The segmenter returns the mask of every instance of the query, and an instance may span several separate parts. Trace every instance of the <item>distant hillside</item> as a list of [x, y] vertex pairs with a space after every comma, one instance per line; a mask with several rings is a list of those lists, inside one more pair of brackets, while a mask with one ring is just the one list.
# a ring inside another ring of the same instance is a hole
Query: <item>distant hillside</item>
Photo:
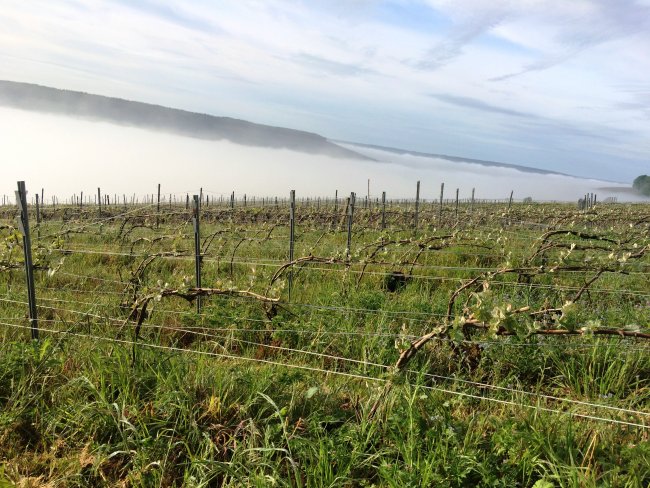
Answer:
[[430, 157], [443, 159], [455, 162], [479, 164], [485, 166], [509, 168], [524, 172], [539, 174], [553, 174], [565, 176], [573, 176], [567, 174], [531, 167], [513, 164], [491, 161], [439, 154], [421, 152], [403, 149], [344, 141], [337, 141], [343, 144], [354, 146], [361, 148], [375, 149], [396, 154], [404, 155], [406, 154], [424, 157]]
[[38, 85], [0, 80], [0, 105], [20, 109], [58, 114], [175, 133], [180, 135], [210, 140], [226, 140], [243, 145], [276, 148], [284, 148], [301, 152], [321, 154], [343, 158], [370, 159], [351, 150], [338, 146], [318, 134], [286, 128], [257, 124], [243, 120], [226, 117], [219, 117], [133, 101], [47, 87]]

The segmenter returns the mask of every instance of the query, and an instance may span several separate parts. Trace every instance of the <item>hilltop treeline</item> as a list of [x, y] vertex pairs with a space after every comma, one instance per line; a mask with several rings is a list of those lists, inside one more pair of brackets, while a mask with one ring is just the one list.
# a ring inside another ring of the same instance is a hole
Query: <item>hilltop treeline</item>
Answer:
[[237, 144], [251, 146], [288, 149], [307, 153], [328, 155], [333, 157], [352, 158], [369, 160], [370, 158], [332, 143], [321, 135], [309, 132], [287, 128], [258, 124], [244, 120], [227, 117], [221, 117], [133, 101], [67, 90], [63, 90], [32, 84], [0, 80], [0, 105], [19, 109], [58, 114], [86, 119], [96, 120], [153, 130], [157, 130], [205, 140], [227, 140]]
[[642, 194], [650, 197], [650, 176], [646, 175], [639, 175], [633, 182], [633, 188]]

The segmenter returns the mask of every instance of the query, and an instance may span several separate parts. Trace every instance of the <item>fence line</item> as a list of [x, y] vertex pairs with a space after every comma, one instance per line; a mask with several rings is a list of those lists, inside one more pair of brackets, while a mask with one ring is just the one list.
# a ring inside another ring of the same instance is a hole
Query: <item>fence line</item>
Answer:
[[[67, 229], [62, 233], [69, 232], [76, 232], [84, 229], [93, 225], [101, 224], [101, 223], [123, 217], [123, 216], [131, 214], [138, 211], [143, 208], [137, 208], [114, 216], [105, 217], [107, 218], [94, 219], [90, 222], [75, 228]], [[51, 237], [57, 237], [61, 235], [60, 231], [59, 233], [47, 234], [41, 237], [41, 239], [45, 239]], [[156, 204], [152, 204], [144, 207], [145, 208], [151, 207]]]
[[[411, 266], [423, 269], [458, 271], [497, 272], [504, 268], [494, 267], [468, 266], [449, 266], [429, 264], [416, 262], [392, 263], [385, 261], [360, 261], [351, 261], [350, 265], [363, 265], [381, 267]], [[242, 265], [274, 266], [281, 267], [289, 262], [285, 259], [243, 257], [234, 259], [224, 255], [215, 258], [208, 253], [202, 253], [202, 260], [212, 262], [225, 262]], [[116, 255], [130, 257], [152, 257], [155, 253], [116, 253], [112, 251], [103, 249], [73, 248], [55, 248], [53, 251], [67, 253]], [[160, 255], [160, 259], [193, 260], [193, 257], [189, 255], [170, 256]], [[582, 273], [586, 270], [574, 269], [561, 269], [554, 269], [553, 273]], [[463, 256], [476, 257], [495, 256], [488, 253], [472, 253], [462, 252]], [[650, 275], [650, 271], [629, 271], [625, 270], [623, 275]], [[619, 266], [623, 265], [627, 266], [640, 265], [650, 267], [650, 263], [625, 262], [616, 264]], [[437, 254], [445, 254], [455, 255], [459, 253], [442, 249], [433, 251]], [[72, 276], [73, 274], [60, 272], [60, 274], [68, 274]], [[85, 275], [91, 279], [100, 279]], [[348, 264], [334, 262], [333, 264]], [[549, 270], [554, 266], [548, 266]], [[527, 267], [532, 269], [533, 265]], [[408, 275], [414, 277], [417, 275]], [[278, 251], [282, 251], [281, 247]]]
[[[430, 318], [435, 317], [444, 318], [447, 314], [443, 313], [377, 309], [370, 309], [359, 307], [341, 307], [326, 305], [320, 305], [308, 303], [290, 302], [278, 302], [278, 305], [307, 308], [324, 311], [337, 311], [343, 313], [357, 313], [374, 314], [387, 316], [400, 317], [411, 322], [430, 323]], [[39, 300], [84, 305], [94, 307], [109, 308], [119, 306], [119, 304], [102, 304], [47, 297], [43, 297]], [[122, 292], [112, 292], [88, 290], [77, 290], [50, 288], [43, 289], [89, 294], [122, 295]], [[155, 308], [153, 312], [197, 316], [205, 317], [207, 314], [199, 314], [188, 312], [159, 309]], [[226, 316], [222, 318], [231, 318], [234, 320], [241, 320], [267, 322], [262, 319], [253, 319], [240, 317]], [[256, 301], [252, 298], [231, 296], [229, 300], [237, 300]], [[10, 302], [23, 304], [28, 303], [15, 300], [11, 300], [0, 298], [0, 301]], [[82, 312], [66, 309], [57, 309], [77, 313], [87, 314], [86, 312]], [[615, 327], [619, 328], [627, 326], [619, 324], [620, 325], [603, 327], [608, 328]], [[56, 310], [56, 308], [37, 305], [38, 308], [48, 308]], [[428, 318], [416, 318], [411, 315], [419, 315]], [[485, 341], [478, 341], [478, 343], [485, 343]]]
[[[127, 323], [132, 329], [137, 327], [187, 333], [209, 338], [216, 338], [235, 341], [239, 343], [266, 348], [279, 351], [303, 354], [316, 357], [348, 362], [364, 366], [370, 366], [389, 370], [393, 367], [384, 364], [350, 358], [300, 349], [291, 348], [230, 337], [223, 334], [216, 334], [203, 331], [191, 330], [182, 326], [181, 327], [147, 324], [138, 325], [134, 323]], [[413, 370], [406, 370], [406, 372], [414, 374], [421, 374], [426, 377], [453, 382], [458, 382], [477, 387], [522, 394], [534, 397], [592, 407], [628, 413], [641, 416], [650, 416], [650, 412], [646, 412], [625, 408], [589, 402], [522, 390], [452, 377], [436, 374], [424, 373]]]
[[[491, 281], [490, 285], [501, 286], [510, 286], [522, 288], [535, 288], [552, 289], [566, 291], [579, 291], [581, 286], [574, 286], [534, 283], [522, 283], [510, 281]], [[346, 269], [325, 268], [312, 266], [302, 266], [300, 271], [305, 270], [348, 273], [355, 274], [363, 274], [379, 276], [391, 276], [393, 272], [383, 272], [349, 269], [349, 264], [336, 262], [332, 266], [345, 266]], [[616, 294], [643, 297], [650, 297], [650, 294], [635, 290], [607, 288], [589, 288], [590, 293]], [[87, 251], [66, 249], [58, 249], [58, 251], [65, 253], [94, 254], [113, 256], [134, 257], [151, 257], [151, 254], [132, 255], [128, 253]], [[433, 275], [413, 275], [409, 274], [406, 278], [427, 281], [456, 281], [470, 278]], [[157, 257], [161, 259], [193, 261], [195, 257], [189, 256], [168, 256], [162, 255]], [[211, 258], [203, 256], [202, 261], [206, 262], [231, 263], [230, 259], [226, 257], [222, 258]], [[255, 262], [232, 261], [236, 264], [244, 264], [260, 266], [275, 266], [277, 265]], [[366, 263], [369, 266], [381, 266], [381, 263]], [[455, 270], [471, 270], [474, 268], [465, 268], [459, 267]], [[350, 265], [360, 265], [365, 263], [354, 262]], [[559, 273], [563, 270], [554, 270], [553, 273]], [[407, 263], [402, 266], [409, 266], [413, 263]], [[644, 275], [647, 273], [639, 273]]]
[[[350, 331], [310, 330], [302, 329], [273, 329], [265, 328], [261, 329], [239, 328], [222, 328], [210, 326], [193, 326], [182, 325], [184, 329], [199, 329], [203, 330], [207, 328], [215, 331], [256, 333], [260, 332], [271, 333], [287, 332], [303, 334], [320, 335], [345, 335], [376, 337], [387, 337], [413, 339], [419, 338], [422, 334], [408, 334], [403, 332], [395, 333], [381, 333]], [[562, 337], [563, 343], [514, 343], [509, 341], [469, 340], [455, 341], [448, 338], [436, 338], [437, 341], [448, 342], [457, 342], [482, 346], [497, 345], [511, 347], [553, 347], [560, 348], [569, 347], [573, 349], [591, 349], [602, 346], [598, 343], [588, 344], [575, 344], [569, 343], [570, 337]], [[127, 319], [97, 314], [85, 311], [41, 305], [36, 306], [40, 308], [71, 313], [124, 324]], [[92, 307], [107, 308], [115, 307], [115, 304], [101, 304], [53, 298], [42, 298], [39, 300], [84, 305], [88, 305]], [[155, 308], [152, 313], [185, 315], [204, 318], [213, 316], [207, 313], [198, 314], [192, 312]], [[220, 318], [246, 322], [269, 323], [268, 319], [256, 319], [249, 317], [225, 315], [220, 315]], [[650, 345], [635, 348], [630, 346], [625, 347], [626, 351], [650, 351]], [[619, 339], [629, 341], [629, 338], [613, 336], [609, 337], [605, 336], [599, 338], [607, 340]], [[408, 317], [409, 322], [415, 322], [428, 323], [428, 320]], [[14, 300], [0, 298], [1, 301], [23, 304], [28, 303]], [[360, 311], [382, 313], [372, 309], [352, 309], [356, 312]], [[342, 312], [349, 313], [350, 309], [342, 308]], [[290, 323], [283, 321], [274, 323], [275, 324]], [[143, 329], [148, 327], [147, 323], [142, 325]], [[437, 314], [441, 316], [446, 314]]]
[[[348, 362], [367, 367], [375, 367], [390, 371], [391, 367], [378, 363], [313, 351], [293, 348], [241, 339], [214, 333], [219, 329], [205, 327], [201, 329], [194, 327], [188, 328], [154, 324], [137, 324], [130, 321], [128, 317], [122, 318], [104, 316], [96, 313], [34, 304], [30, 295], [30, 320], [32, 316], [31, 311], [32, 307], [76, 314], [89, 318], [118, 323], [129, 328], [167, 330], [191, 334], [214, 339], [232, 340], [244, 344], [295, 354], [301, 354], [326, 360]], [[40, 328], [36, 331], [58, 334], [63, 334], [96, 340], [142, 347], [195, 354], [204, 354], [209, 356], [240, 361], [254, 361], [258, 363], [295, 368], [326, 374], [335, 374], [368, 381], [386, 382], [387, 379], [341, 371], [318, 368], [306, 365], [295, 364], [207, 351], [192, 350], [176, 347], [144, 343], [100, 336], [53, 329]], [[588, 402], [532, 392], [456, 378], [420, 372], [412, 370], [405, 370], [411, 374], [419, 374], [431, 379], [449, 381], [496, 392], [506, 392], [512, 396], [519, 395], [531, 397], [540, 400], [569, 403], [573, 405], [606, 410], [640, 416], [649, 416], [650, 413], [619, 407]], [[359, 236], [368, 230], [363, 228], [355, 234], [351, 233], [354, 210], [354, 193], [352, 193], [347, 213], [348, 219], [348, 262], [332, 263], [335, 267], [316, 266], [301, 266], [299, 270], [306, 270], [316, 272], [331, 272], [361, 275], [365, 274], [375, 276], [389, 276], [393, 273], [366, 269], [365, 266], [375, 267], [394, 266], [417, 266], [417, 263], [402, 263], [397, 265], [390, 263], [379, 263], [349, 262], [352, 235]], [[443, 313], [438, 314], [429, 312], [379, 310], [349, 307], [336, 307], [321, 305], [278, 301], [279, 305], [291, 307], [301, 307], [313, 310], [324, 311], [340, 311], [344, 313], [376, 313], [389, 320], [396, 318], [426, 323], [430, 322], [432, 317], [445, 317]], [[100, 217], [85, 224], [80, 224], [66, 229], [64, 224], [58, 233], [46, 234], [42, 239], [78, 232], [90, 226], [98, 225], [137, 213], [140, 218], [157, 217], [173, 217], [179, 215], [187, 216], [187, 212], [174, 212], [160, 213], [160, 200], [149, 205], [141, 206], [117, 215], [101, 218], [101, 208], [102, 203], [98, 188], [97, 208]], [[572, 416], [630, 426], [646, 429], [650, 429], [648, 425], [644, 424], [571, 412], [565, 412], [544, 406], [528, 404], [460, 391], [453, 390], [427, 385], [419, 386], [408, 383], [408, 385], [460, 396], [544, 411], [552, 412], [556, 414], [566, 413]], [[229, 263], [241, 265], [248, 265], [276, 267], [288, 264], [280, 260], [270, 260], [252, 263], [235, 258], [235, 251], [232, 252], [232, 257], [214, 258], [201, 254], [201, 241], [197, 240], [195, 261], [198, 264], [204, 257], [206, 262]], [[587, 285], [579, 286], [556, 285], [540, 283], [520, 283], [507, 280], [503, 281], [491, 281], [492, 285], [529, 288], [550, 289], [561, 291], [583, 291]], [[156, 257], [155, 253], [126, 253], [85, 249], [59, 249], [63, 253], [94, 254], [108, 256], [147, 257]], [[108, 291], [98, 287], [93, 290], [68, 289], [59, 287], [43, 287], [38, 289], [46, 291], [55, 291], [65, 293], [111, 295], [123, 295], [124, 291]], [[624, 290], [609, 288], [589, 288], [588, 292], [601, 293], [622, 294], [640, 297], [650, 297], [650, 295], [638, 290]], [[423, 280], [447, 281], [462, 282], [468, 279], [459, 277], [430, 275], [407, 275], [408, 278]], [[125, 281], [99, 278], [72, 273], [62, 272], [62, 276], [66, 276], [85, 279], [93, 279], [102, 282], [129, 285]], [[428, 269], [452, 271], [473, 272], [487, 268], [457, 267], [426, 265]], [[423, 208], [418, 217], [419, 198], [416, 204], [415, 220], [416, 232], [419, 217], [421, 225], [425, 223], [427, 213]], [[442, 222], [443, 202], [441, 189], [440, 205], [437, 220], [432, 207], [431, 215], [432, 220], [429, 224], [435, 221], [439, 226]], [[529, 239], [519, 234], [515, 237], [505, 237], [510, 241], [538, 243], [539, 239]], [[510, 210], [512, 199], [512, 193], [507, 214], [502, 215], [502, 225], [511, 225], [517, 220], [510, 220]], [[30, 327], [6, 322], [0, 322], [1, 325], [25, 329], [31, 329], [34, 339], [34, 323]], [[158, 256], [163, 259], [192, 260], [192, 256], [173, 255], [167, 256]], [[50, 298], [40, 298], [45, 301], [82, 304], [83, 302]], [[158, 204], [158, 211], [154, 214], [142, 214], [141, 211]], [[368, 215], [373, 216], [369, 210], [371, 203], [369, 198], [366, 202], [366, 209], [360, 208], [356, 212], [364, 212]], [[254, 241], [260, 240], [266, 231], [262, 230], [255, 233], [260, 239], [243, 237], [238, 238]], [[546, 228], [556, 228], [560, 223], [552, 224], [530, 223], [526, 225], [546, 226]], [[495, 230], [495, 236], [505, 233], [515, 234], [515, 231], [507, 229]], [[250, 332], [246, 329], [228, 329], [228, 334]], [[10, 299], [0, 298], [0, 300], [8, 303], [25, 304], [29, 303]], [[394, 212], [400, 217], [406, 217], [414, 215], [407, 210], [402, 212]], [[405, 334], [396, 334], [392, 337], [407, 339], [418, 337]], [[195, 229], [198, 229], [198, 201], [195, 211]], [[342, 220], [346, 212], [331, 214]], [[92, 303], [92, 307], [100, 307], [117, 306]], [[57, 319], [43, 319], [44, 323], [57, 323]], [[200, 275], [197, 270], [197, 285], [200, 290]], [[358, 270], [350, 267], [364, 265], [364, 270]], [[254, 300], [254, 298], [241, 296], [232, 298]], [[230, 204], [234, 212], [234, 192]], [[302, 206], [309, 205], [310, 200], [300, 202]], [[307, 245], [312, 241], [302, 242], [298, 239], [299, 244]], [[1, 320], [21, 320], [18, 318], [6, 318]], [[273, 231], [274, 227], [270, 227], [267, 236]], [[231, 317], [235, 320], [243, 320], [243, 318]], [[412, 228], [403, 231], [415, 232]], [[40, 219], [36, 218], [39, 222], [38, 228], [40, 233]], [[26, 204], [22, 211], [27, 213]], [[58, 322], [65, 323], [59, 316]], [[246, 197], [244, 196], [244, 208], [246, 205]], [[223, 208], [226, 215], [227, 204]], [[338, 266], [345, 266], [345, 269], [339, 269]], [[316, 330], [315, 334], [324, 333]], [[370, 219], [372, 224], [378, 224]], [[205, 317], [204, 313], [197, 315]], [[345, 331], [339, 331], [341, 336]], [[27, 271], [28, 275], [33, 267]], [[472, 210], [475, 205], [472, 201]], [[365, 333], [366, 338], [371, 336]], [[318, 244], [320, 237], [314, 245]], [[414, 318], [418, 316], [427, 318]], [[188, 225], [187, 221], [182, 226]], [[26, 256], [25, 262], [29, 263]], [[198, 236], [198, 230], [194, 231]], [[477, 341], [479, 345], [484, 343]], [[376, 212], [375, 217], [380, 214]], [[643, 275], [647, 273], [636, 273]], [[201, 299], [199, 295], [197, 302]]]
[[[202, 351], [126, 340], [58, 330], [48, 329], [41, 329], [42, 332], [67, 335], [89, 339], [132, 346], [136, 346], [189, 354], [200, 355], [238, 361], [251, 362], [302, 370], [325, 374], [330, 374], [368, 381], [374, 381], [386, 384], [388, 379], [334, 370], [330, 370], [303, 365], [273, 361], [267, 359], [253, 358], [209, 351]], [[447, 394], [487, 401], [523, 408], [528, 408], [560, 415], [566, 415], [574, 417], [644, 429], [650, 429], [650, 425], [591, 415], [555, 409], [538, 405], [532, 405], [510, 400], [505, 400], [433, 386], [408, 384], [409, 386]], [[24, 329], [30, 328], [22, 325], [2, 322], [1, 325]]]

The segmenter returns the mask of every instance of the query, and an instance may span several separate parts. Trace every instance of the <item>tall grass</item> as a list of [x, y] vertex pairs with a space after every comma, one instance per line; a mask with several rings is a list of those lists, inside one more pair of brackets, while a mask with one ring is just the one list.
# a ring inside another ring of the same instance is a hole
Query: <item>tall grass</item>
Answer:
[[[165, 286], [181, 288], [192, 280], [191, 238], [184, 220], [165, 215], [158, 231], [145, 219], [126, 234], [119, 221], [70, 233], [57, 242], [42, 239], [39, 262], [54, 272], [36, 272], [41, 327], [58, 333], [43, 332], [40, 342], [28, 342], [24, 304], [0, 300], [0, 482], [29, 486], [285, 486], [352, 487], [361, 486], [644, 487], [650, 483], [649, 429], [623, 423], [646, 424], [650, 415], [650, 353], [642, 340], [600, 337], [495, 336], [480, 331], [434, 340], [418, 353], [403, 375], [390, 369], [409, 342], [444, 321], [450, 296], [461, 284], [487, 269], [523, 265], [539, 243], [540, 231], [522, 226], [503, 227], [502, 208], [486, 207], [467, 214], [465, 225], [437, 226], [437, 212], [420, 214], [421, 236], [447, 235], [450, 226], [459, 233], [440, 246], [420, 252], [411, 229], [397, 229], [397, 217], [383, 234], [370, 219], [356, 230], [352, 263], [341, 263], [346, 235], [312, 210], [299, 224], [295, 255], [331, 257], [334, 263], [296, 267], [291, 303], [287, 303], [283, 277], [269, 287], [274, 271], [286, 260], [287, 246], [282, 210], [241, 209], [230, 221], [226, 212], [207, 214], [203, 235], [216, 234], [204, 258], [203, 281], [208, 287], [252, 290], [284, 299], [275, 309], [241, 297], [217, 296], [205, 300], [203, 314], [195, 314], [193, 304], [175, 296], [152, 301], [136, 342], [135, 325], [128, 319], [134, 291], [127, 283], [137, 283], [136, 295], [154, 294]], [[640, 331], [650, 318], [647, 303], [647, 256], [624, 268], [635, 273], [608, 273], [576, 305], [563, 327], [637, 327]], [[591, 275], [584, 273], [547, 273], [526, 281], [501, 277], [490, 282], [489, 294], [474, 289], [459, 298], [453, 314], [477, 313], [507, 304], [538, 309], [548, 304], [564, 304]], [[570, 220], [593, 219], [589, 231], [646, 245], [647, 235], [628, 226], [647, 210], [638, 207], [622, 217], [608, 212], [586, 217], [564, 206], [513, 206], [512, 220], [562, 225]], [[24, 301], [24, 279], [19, 267], [0, 270], [0, 299]], [[550, 267], [566, 249], [561, 240], [533, 265]], [[605, 259], [608, 252], [589, 249], [563, 260]], [[177, 251], [181, 256], [153, 259], [141, 274], [136, 270], [145, 259], [159, 251]], [[58, 233], [64, 223], [46, 219], [41, 234]], [[368, 250], [388, 241], [401, 241], [382, 250], [368, 263]], [[398, 270], [408, 277], [393, 290], [387, 282]], [[595, 288], [638, 292], [634, 294], [600, 292]], [[62, 249], [95, 251], [91, 253], [66, 252]]]

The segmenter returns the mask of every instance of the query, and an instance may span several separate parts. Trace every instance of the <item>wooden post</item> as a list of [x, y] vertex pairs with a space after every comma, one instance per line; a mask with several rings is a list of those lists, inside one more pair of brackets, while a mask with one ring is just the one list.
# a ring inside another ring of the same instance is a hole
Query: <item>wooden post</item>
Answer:
[[335, 214], [338, 210], [338, 190], [335, 190], [334, 208], [334, 209]]
[[510, 212], [511, 207], [512, 203], [514, 190], [511, 190], [511, 193], [509, 199], [508, 207], [507, 211]]
[[17, 181], [18, 189], [16, 192], [16, 202], [20, 212], [19, 229], [23, 237], [23, 245], [26, 281], [28, 292], [29, 317], [31, 329], [31, 338], [37, 340], [39, 335], [38, 326], [33, 269], [29, 223], [27, 201], [26, 197], [27, 193], [24, 181]]
[[386, 214], [386, 193], [384, 190], [382, 193], [382, 214], [381, 227], [382, 231], [385, 230], [386, 226], [386, 218], [385, 220]]
[[80, 200], [79, 198], [80, 206], [80, 210], [83, 206], [83, 190], [80, 195]]
[[415, 210], [414, 217], [414, 232], [417, 233], [418, 227], [419, 208], [420, 190], [420, 182], [418, 179], [416, 186]]
[[36, 221], [37, 225], [39, 225], [41, 220], [40, 211], [39, 199], [39, 195], [38, 192], [35, 196], [36, 216]]
[[369, 207], [370, 203], [370, 180], [368, 177], [367, 184], [367, 204]]
[[470, 211], [473, 211], [475, 200], [475, 188], [472, 188], [471, 202]]
[[356, 194], [353, 192], [351, 192], [349, 202], [348, 208], [347, 223], [347, 239], [346, 258], [349, 263], [351, 251], [352, 227]]
[[99, 187], [98, 186], [97, 192], [97, 196], [98, 212], [98, 216], [102, 217], [101, 216], [101, 191]]
[[157, 209], [156, 222], [156, 226], [157, 230], [159, 228], [160, 212], [160, 198], [161, 186], [160, 182], [157, 186]]
[[[289, 255], [289, 262], [293, 262], [294, 258], [295, 227], [295, 190], [290, 190], [290, 232]], [[289, 270], [288, 283], [288, 301], [291, 302], [291, 296], [293, 280], [293, 269]]]
[[440, 195], [439, 204], [439, 214], [438, 219], [439, 225], [441, 224], [442, 216], [443, 201], [444, 191], [444, 181], [441, 185]]
[[458, 221], [459, 203], [459, 188], [456, 189], [455, 209], [455, 213], [456, 221]]
[[[201, 251], [199, 219], [200, 195], [193, 195], [194, 202], [193, 209], [194, 239], [195, 249], [195, 266], [196, 286], [199, 290], [201, 287]], [[197, 297], [197, 313], [201, 314], [202, 298], [199, 294]]]

